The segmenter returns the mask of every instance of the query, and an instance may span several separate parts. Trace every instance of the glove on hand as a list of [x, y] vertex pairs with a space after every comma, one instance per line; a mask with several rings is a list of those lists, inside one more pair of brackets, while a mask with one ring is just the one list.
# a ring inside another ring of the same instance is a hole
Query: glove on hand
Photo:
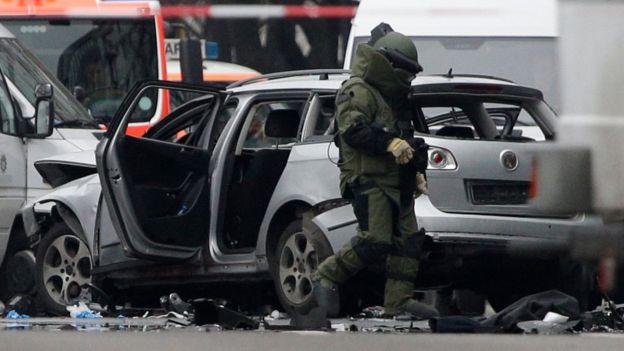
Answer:
[[429, 195], [428, 190], [428, 188], [426, 180], [423, 174], [417, 171], [416, 176], [416, 186], [418, 191], [422, 194]]
[[427, 168], [428, 164], [428, 153], [429, 145], [425, 142], [423, 138], [413, 137], [408, 140], [408, 144], [412, 147], [414, 151], [412, 160], [411, 161], [416, 170], [421, 172], [425, 172]]
[[393, 138], [387, 148], [388, 152], [392, 153], [395, 158], [395, 161], [399, 164], [406, 164], [412, 159], [414, 150], [412, 148], [405, 140], [398, 138]]

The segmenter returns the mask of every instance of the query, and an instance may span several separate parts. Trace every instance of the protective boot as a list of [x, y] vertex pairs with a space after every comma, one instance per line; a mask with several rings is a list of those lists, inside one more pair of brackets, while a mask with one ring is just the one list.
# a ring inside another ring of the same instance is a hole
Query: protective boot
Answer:
[[327, 317], [338, 317], [340, 310], [340, 298], [339, 289], [337, 285], [325, 279], [320, 279], [313, 281], [313, 291], [314, 297], [319, 307], [320, 308], [325, 311]]
[[396, 279], [387, 279], [385, 289], [384, 304], [386, 316], [399, 316], [403, 319], [428, 319], [439, 315], [439, 312], [433, 307], [418, 301], [412, 298], [414, 290], [414, 283], [411, 281]]
[[307, 330], [322, 330], [331, 329], [331, 322], [327, 319], [328, 315], [333, 317], [338, 315], [340, 306], [339, 299], [338, 287], [329, 281], [321, 282], [321, 279], [315, 279], [313, 282], [313, 300], [311, 304], [305, 307], [295, 309], [290, 324], [300, 329]]

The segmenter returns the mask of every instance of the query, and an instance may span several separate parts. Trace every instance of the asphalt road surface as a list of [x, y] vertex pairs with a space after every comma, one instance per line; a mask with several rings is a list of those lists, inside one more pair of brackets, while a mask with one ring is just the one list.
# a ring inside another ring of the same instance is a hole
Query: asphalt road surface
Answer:
[[106, 350], [152, 351], [163, 350], [200, 350], [204, 351], [217, 350], [231, 350], [250, 351], [269, 350], [273, 351], [290, 350], [304, 351], [311, 350], [386, 350], [390, 351], [411, 350], [445, 351], [450, 350], [473, 351], [502, 350], [506, 351], [523, 350], [539, 351], [610, 350], [621, 350], [624, 343], [624, 334], [604, 334], [588, 333], [576, 335], [554, 336], [523, 335], [419, 334], [374, 334], [339, 332], [328, 333], [322, 332], [220, 332], [163, 330], [150, 332], [117, 331], [113, 332], [83, 331], [24, 331], [15, 330], [0, 332], [0, 351], [25, 350], [61, 350], [65, 351]]

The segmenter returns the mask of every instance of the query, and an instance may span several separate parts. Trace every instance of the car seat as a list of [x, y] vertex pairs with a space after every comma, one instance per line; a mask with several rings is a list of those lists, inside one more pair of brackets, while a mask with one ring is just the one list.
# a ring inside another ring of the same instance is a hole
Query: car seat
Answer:
[[292, 109], [272, 110], [268, 115], [264, 128], [265, 137], [277, 138], [275, 149], [262, 149], [255, 152], [249, 162], [238, 186], [233, 187], [230, 199], [229, 197], [231, 213], [229, 220], [228, 230], [230, 241], [235, 240], [236, 244], [231, 246], [242, 247], [253, 247], [256, 242], [259, 228], [275, 188], [288, 160], [290, 149], [277, 149], [281, 139], [292, 139], [297, 137], [300, 120], [299, 111]]

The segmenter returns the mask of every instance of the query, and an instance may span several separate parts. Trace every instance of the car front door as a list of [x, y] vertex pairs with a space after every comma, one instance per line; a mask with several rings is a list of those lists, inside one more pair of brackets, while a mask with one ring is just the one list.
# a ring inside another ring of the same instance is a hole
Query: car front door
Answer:
[[[148, 259], [184, 260], [193, 257], [207, 240], [211, 215], [209, 199], [210, 183], [209, 166], [211, 150], [200, 142], [212, 127], [215, 115], [221, 104], [223, 94], [215, 89], [168, 82], [148, 82], [134, 88], [125, 99], [112, 122], [109, 130], [96, 149], [97, 166], [102, 186], [104, 201], [108, 207], [113, 225], [127, 256]], [[137, 116], [154, 112], [162, 101], [169, 103], [174, 117], [154, 133], [148, 131], [143, 137], [135, 137], [127, 134], [128, 124]], [[197, 123], [186, 113], [176, 113], [176, 109], [201, 109], [202, 119]], [[188, 126], [181, 130], [177, 119], [189, 118]], [[183, 101], [191, 101], [179, 106]], [[201, 102], [193, 106], [194, 101]]]

